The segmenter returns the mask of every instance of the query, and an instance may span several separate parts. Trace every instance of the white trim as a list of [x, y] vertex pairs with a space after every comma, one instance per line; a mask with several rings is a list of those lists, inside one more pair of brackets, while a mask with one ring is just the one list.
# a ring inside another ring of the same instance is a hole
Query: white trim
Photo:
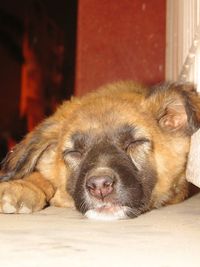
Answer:
[[200, 36], [200, 0], [167, 0], [167, 27], [166, 34], [167, 32], [166, 41], [166, 80], [174, 81], [175, 80], [187, 81], [191, 81], [197, 84], [200, 90]]

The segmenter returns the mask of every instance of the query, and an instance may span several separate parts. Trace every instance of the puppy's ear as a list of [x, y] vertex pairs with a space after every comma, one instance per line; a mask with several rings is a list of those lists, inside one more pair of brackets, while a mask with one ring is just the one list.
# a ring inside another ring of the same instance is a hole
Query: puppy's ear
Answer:
[[58, 139], [59, 129], [58, 125], [54, 119], [51, 116], [50, 118], [41, 123], [36, 129], [31, 132], [18, 144], [10, 151], [3, 161], [1, 166], [1, 170], [3, 174], [0, 178], [0, 180], [19, 179], [32, 172], [35, 168], [40, 158], [45, 151], [51, 147], [56, 145]]
[[183, 132], [190, 135], [194, 133], [200, 126], [200, 97], [197, 92], [195, 88], [192, 84], [188, 83], [184, 84], [172, 83], [174, 84], [166, 84], [154, 87], [152, 89], [148, 98], [149, 103], [149, 107], [153, 112], [159, 125], [163, 130], [171, 132]]

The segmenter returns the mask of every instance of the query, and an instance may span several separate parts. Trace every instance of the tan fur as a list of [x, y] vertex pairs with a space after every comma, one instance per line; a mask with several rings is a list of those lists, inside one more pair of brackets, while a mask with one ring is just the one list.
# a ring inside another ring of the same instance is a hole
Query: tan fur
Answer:
[[[187, 117], [183, 102], [183, 96], [178, 94], [178, 90], [183, 90], [185, 94], [188, 94], [188, 101], [196, 115], [196, 119], [199, 124], [200, 116], [200, 100], [190, 87], [178, 86], [171, 86], [170, 89], [163, 92], [158, 90], [154, 95], [150, 96], [150, 89], [132, 82], [127, 81], [108, 85], [80, 99], [74, 98], [70, 101], [64, 102], [54, 115], [43, 122], [20, 143], [14, 149], [5, 161], [5, 165], [3, 169], [3, 173], [10, 173], [12, 181], [0, 183], [0, 212], [20, 213], [20, 205], [25, 205], [32, 211], [41, 210], [48, 202], [52, 205], [67, 207], [73, 206], [73, 201], [66, 190], [70, 169], [63, 161], [62, 151], [70, 145], [70, 134], [75, 130], [91, 130], [100, 134], [103, 129], [111, 130], [124, 122], [141, 127], [141, 136], [144, 134], [154, 141], [154, 146], [153, 151], [148, 155], [149, 159], [156, 170], [158, 178], [151, 199], [151, 208], [182, 201], [188, 195], [187, 184], [185, 177], [185, 168], [190, 141], [190, 134], [186, 134], [187, 123]], [[19, 160], [24, 161], [24, 165], [12, 175], [17, 168]], [[4, 206], [6, 199], [9, 199], [9, 204], [6, 211]], [[24, 154], [28, 159], [24, 160]], [[115, 114], [115, 109], [119, 111]], [[106, 116], [107, 112], [111, 115]]]

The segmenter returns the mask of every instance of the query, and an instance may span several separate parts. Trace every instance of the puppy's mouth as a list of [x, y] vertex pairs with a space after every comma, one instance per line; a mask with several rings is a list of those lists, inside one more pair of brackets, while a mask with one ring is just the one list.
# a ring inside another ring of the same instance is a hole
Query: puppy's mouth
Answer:
[[140, 213], [139, 211], [131, 208], [127, 206], [120, 206], [116, 204], [109, 203], [105, 203], [95, 208], [91, 209], [88, 210], [85, 214], [86, 217], [90, 219], [96, 220], [109, 221], [124, 219], [132, 218], [137, 217]]

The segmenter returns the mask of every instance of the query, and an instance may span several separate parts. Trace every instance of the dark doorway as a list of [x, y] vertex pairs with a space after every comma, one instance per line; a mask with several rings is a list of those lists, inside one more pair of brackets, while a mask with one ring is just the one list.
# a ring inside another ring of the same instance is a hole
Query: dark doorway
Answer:
[[[63, 74], [62, 84], [58, 91], [52, 90], [45, 88], [43, 93], [44, 97], [44, 101], [48, 102], [50, 98], [55, 96], [58, 104], [64, 100], [70, 98], [74, 91], [74, 85], [76, 42], [77, 5], [77, 0], [61, 0], [57, 1], [39, 0], [20, 0], [16, 1], [10, 0], [0, 0], [0, 70], [0, 90], [1, 94], [0, 101], [0, 160], [3, 158], [9, 148], [22, 139], [28, 130], [27, 123], [27, 114], [20, 115], [21, 94], [22, 72], [22, 66], [24, 62], [23, 47], [24, 34], [26, 30], [25, 22], [28, 12], [35, 6], [36, 9], [35, 16], [40, 16], [39, 9], [37, 13], [37, 6], [42, 6], [45, 11], [45, 15], [63, 34], [64, 56], [62, 68], [58, 70]], [[48, 103], [44, 103], [45, 108], [43, 116], [50, 115], [53, 111]], [[45, 53], [45, 47], [42, 52]], [[32, 110], [33, 114], [36, 111]]]

